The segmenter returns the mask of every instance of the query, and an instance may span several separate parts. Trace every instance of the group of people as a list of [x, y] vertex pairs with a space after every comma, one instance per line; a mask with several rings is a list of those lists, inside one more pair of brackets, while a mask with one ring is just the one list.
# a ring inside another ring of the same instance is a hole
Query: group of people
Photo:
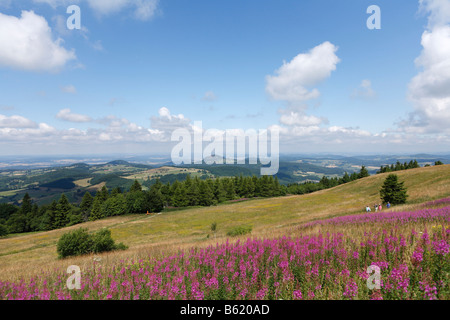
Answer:
[[[374, 210], [375, 212], [383, 210], [382, 209], [382, 205], [380, 204], [375, 204], [374, 206]], [[366, 212], [370, 212], [372, 211], [370, 206], [366, 206]], [[387, 208], [390, 208], [390, 204], [388, 201], [387, 206]]]

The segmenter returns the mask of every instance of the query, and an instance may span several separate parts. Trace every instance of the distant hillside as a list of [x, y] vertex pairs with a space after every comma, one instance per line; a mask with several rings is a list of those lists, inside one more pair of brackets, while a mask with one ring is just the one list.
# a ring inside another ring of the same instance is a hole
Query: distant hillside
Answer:
[[[217, 227], [214, 242], [225, 242], [228, 231], [237, 226], [252, 226], [251, 237], [260, 237], [289, 236], [295, 226], [315, 220], [345, 215], [363, 213], [365, 205], [372, 205], [380, 201], [379, 190], [388, 173], [371, 176], [329, 189], [299, 196], [292, 196], [246, 201], [215, 206], [163, 212], [159, 215], [133, 215], [108, 218], [53, 231], [19, 235], [0, 241], [0, 271], [11, 270], [16, 276], [18, 268], [23, 272], [33, 272], [36, 268], [59, 264], [67, 266], [67, 262], [57, 260], [56, 243], [61, 235], [69, 230], [85, 227], [91, 232], [107, 227], [112, 231], [112, 236], [116, 241], [125, 243], [130, 249], [121, 253], [115, 253], [110, 258], [118, 261], [122, 258], [121, 254], [135, 256], [139, 254], [148, 254], [149, 250], [158, 250], [162, 252], [206, 244], [213, 244], [206, 235], [211, 234], [211, 224], [216, 221]], [[417, 207], [425, 202], [450, 196], [450, 165], [444, 165], [396, 172], [400, 181], [404, 181], [409, 197], [406, 205], [392, 208], [389, 210], [403, 210]], [[92, 261], [92, 256], [78, 259], [77, 265], [83, 261]]]

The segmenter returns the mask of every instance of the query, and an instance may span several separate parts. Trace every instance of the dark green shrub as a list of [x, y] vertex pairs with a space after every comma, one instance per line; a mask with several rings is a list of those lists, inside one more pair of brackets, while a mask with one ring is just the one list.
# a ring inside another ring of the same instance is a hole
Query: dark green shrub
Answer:
[[57, 251], [60, 258], [64, 258], [69, 256], [73, 256], [87, 254], [92, 252], [93, 240], [91, 235], [89, 235], [87, 229], [81, 228], [62, 235], [57, 244]]
[[92, 250], [94, 253], [107, 252], [105, 251], [122, 250], [127, 249], [127, 248], [123, 243], [117, 244], [116, 245], [114, 241], [111, 237], [111, 231], [108, 229], [102, 229], [97, 232], [97, 233], [93, 235], [93, 245]]
[[122, 243], [116, 244], [111, 237], [111, 231], [107, 229], [101, 229], [92, 235], [88, 234], [87, 229], [80, 228], [80, 229], [64, 234], [59, 240], [57, 244], [57, 251], [60, 258], [64, 258], [69, 256], [73, 256], [94, 253], [98, 253], [116, 250], [126, 250], [128, 247]]
[[0, 224], [0, 237], [3, 237], [7, 235], [8, 233], [7, 227], [2, 224]]
[[237, 226], [230, 230], [227, 234], [229, 236], [235, 236], [244, 235], [249, 233], [252, 231], [252, 227], [250, 226]]

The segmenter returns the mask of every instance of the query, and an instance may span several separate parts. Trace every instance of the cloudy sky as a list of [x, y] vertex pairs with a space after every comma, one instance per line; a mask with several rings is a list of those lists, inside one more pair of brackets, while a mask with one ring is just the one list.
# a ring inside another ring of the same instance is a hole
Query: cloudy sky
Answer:
[[[369, 29], [366, 24], [372, 13], [366, 11], [375, 1], [357, 0], [282, 0], [195, 0], [26, 0], [22, 1], [0, 0], [0, 155], [39, 154], [144, 153], [170, 152], [173, 145], [170, 141], [171, 133], [178, 128], [192, 128], [195, 121], [202, 121], [203, 129], [280, 129], [280, 152], [387, 153], [450, 152], [450, 0], [376, 0], [381, 12], [381, 29]], [[68, 29], [67, 22], [71, 14], [66, 11], [70, 5], [78, 5], [81, 15], [80, 29]]]

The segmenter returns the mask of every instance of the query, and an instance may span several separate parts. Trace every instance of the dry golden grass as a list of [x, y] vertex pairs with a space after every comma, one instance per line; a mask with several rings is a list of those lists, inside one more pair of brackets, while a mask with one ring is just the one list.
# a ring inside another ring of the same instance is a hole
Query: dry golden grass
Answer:
[[74, 181], [74, 185], [75, 184], [78, 186], [82, 187], [86, 187], [90, 186], [89, 180], [91, 180], [91, 178], [84, 178], [86, 179], [82, 179]]
[[[251, 225], [253, 229], [251, 237], [267, 238], [285, 236], [295, 236], [298, 231], [297, 226], [310, 221], [350, 214], [363, 213], [365, 206], [380, 203], [379, 190], [388, 174], [379, 174], [340, 186], [306, 195], [253, 200], [210, 207], [185, 209], [151, 216], [135, 215], [115, 217], [52, 231], [12, 236], [0, 240], [0, 280], [13, 280], [38, 274], [41, 270], [64, 269], [73, 264], [85, 267], [92, 266], [94, 257], [90, 255], [61, 260], [57, 259], [56, 244], [61, 235], [70, 230], [82, 227], [92, 231], [107, 227], [111, 230], [113, 238], [118, 242], [122, 242], [129, 246], [129, 250], [106, 253], [97, 256], [102, 258], [102, 266], [111, 267], [126, 259], [140, 260], [150, 256], [157, 256], [176, 253], [180, 250], [186, 250], [192, 247], [202, 247], [225, 242], [227, 238], [226, 233], [233, 227], [241, 225]], [[450, 165], [439, 166], [396, 172], [408, 189], [408, 204], [394, 208], [397, 210], [413, 210], [421, 203], [432, 200], [450, 196]], [[209, 228], [213, 222], [217, 222], [217, 231], [215, 237]], [[362, 232], [363, 226], [358, 230], [343, 230], [347, 232]]]

